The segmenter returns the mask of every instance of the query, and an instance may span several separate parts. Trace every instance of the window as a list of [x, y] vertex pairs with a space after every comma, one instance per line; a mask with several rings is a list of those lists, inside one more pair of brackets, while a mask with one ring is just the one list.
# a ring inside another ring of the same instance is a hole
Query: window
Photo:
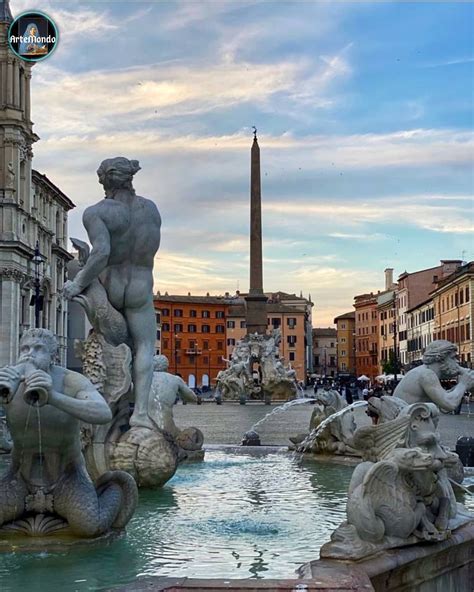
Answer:
[[162, 331], [164, 332], [168, 332], [170, 331], [170, 327], [169, 323], [163, 323], [162, 326]]
[[295, 346], [297, 339], [298, 338], [294, 335], [288, 335], [287, 337], [287, 341], [290, 346]]
[[192, 333], [196, 332], [196, 325], [192, 324], [189, 324], [188, 327], [188, 332]]
[[465, 290], [465, 302], [468, 302], [469, 300], [469, 287], [466, 287]]
[[178, 333], [183, 332], [183, 325], [181, 324], [176, 324], [175, 323], [174, 328], [175, 333]]
[[209, 350], [209, 342], [207, 341], [203, 341], [203, 349], [205, 350]]
[[315, 355], [317, 356], [314, 356], [314, 364], [315, 366], [319, 366], [319, 355]]
[[203, 356], [203, 362], [204, 364], [208, 364], [209, 362], [209, 357], [207, 356]]
[[206, 310], [202, 310], [204, 311], [201, 311], [201, 317], [204, 318], [210, 318], [210, 311]]
[[346, 329], [346, 325], [345, 323], [341, 323], [341, 328], [342, 330]]
[[279, 318], [272, 318], [271, 320], [271, 324], [275, 329], [281, 326], [281, 319]]
[[342, 362], [341, 366], [341, 370], [345, 371], [347, 369], [346, 364], [345, 362]]
[[240, 321], [240, 328], [246, 328], [246, 321], [244, 320], [245, 321]]
[[227, 328], [235, 328], [235, 321], [232, 321], [228, 320], [227, 323]]
[[157, 324], [160, 324], [160, 313], [158, 310], [156, 313], [156, 320]]
[[156, 335], [156, 339], [159, 340], [161, 336], [161, 334], [160, 330], [157, 330]]
[[177, 339], [175, 339], [175, 349], [180, 349], [181, 347], [181, 340]]
[[165, 308], [164, 307], [161, 311], [161, 315], [164, 316], [169, 316], [169, 309]]
[[225, 318], [224, 317], [224, 311], [216, 311], [216, 318], [221, 319]]
[[169, 340], [167, 339], [163, 339], [162, 344], [163, 349], [168, 349], [169, 345]]
[[342, 337], [340, 341], [341, 345], [343, 343], [346, 343], [346, 338], [344, 337]]
[[210, 326], [208, 325], [202, 325], [201, 331], [203, 332], [201, 333], [210, 333]]
[[223, 350], [224, 348], [224, 344], [223, 346], [224, 342], [222, 341], [217, 341], [217, 349], [219, 350]]
[[197, 316], [197, 311], [193, 309], [191, 309], [189, 315], [192, 318], [196, 318]]
[[289, 352], [289, 361], [295, 361], [295, 352]]
[[231, 338], [227, 339], [227, 345], [230, 346], [234, 346], [235, 344], [235, 340], [234, 338]]
[[173, 311], [173, 315], [176, 317], [182, 317], [183, 315], [183, 310], [181, 309], [176, 309]]
[[297, 319], [296, 318], [292, 318], [288, 317], [287, 320], [287, 324], [290, 329], [294, 329], [296, 327], [296, 323]]
[[190, 365], [194, 363], [194, 355], [189, 355], [187, 356], [188, 360], [188, 364], [190, 364]]
[[346, 350], [341, 350], [341, 356], [345, 357], [346, 355]]
[[216, 333], [225, 333], [225, 329], [224, 325], [217, 325], [216, 328]]
[[331, 348], [334, 348], [335, 344], [334, 346], [334, 342], [331, 342], [330, 345]]

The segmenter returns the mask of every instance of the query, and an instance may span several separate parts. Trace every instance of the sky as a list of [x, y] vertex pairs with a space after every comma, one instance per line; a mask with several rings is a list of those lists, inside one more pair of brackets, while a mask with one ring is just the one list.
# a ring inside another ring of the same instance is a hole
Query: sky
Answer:
[[252, 125], [257, 127], [261, 154], [264, 276], [264, 290], [310, 294], [314, 303], [313, 326], [330, 326], [337, 315], [352, 310], [354, 295], [384, 288], [384, 268], [393, 267], [395, 275], [438, 265], [441, 259], [474, 260], [473, 154], [474, 3], [235, 1], [96, 1], [10, 0], [13, 14], [37, 8], [51, 16], [58, 24], [60, 39], [55, 54], [34, 66], [32, 84], [32, 118], [41, 141], [34, 145], [34, 168], [45, 174], [78, 205], [70, 214], [69, 236], [87, 238], [80, 219], [85, 208], [104, 197], [95, 172], [102, 159], [120, 155], [139, 160], [142, 168], [133, 179], [136, 192], [155, 201], [163, 219], [161, 246], [154, 263], [155, 290], [172, 294], [216, 294], [249, 290], [249, 189]]

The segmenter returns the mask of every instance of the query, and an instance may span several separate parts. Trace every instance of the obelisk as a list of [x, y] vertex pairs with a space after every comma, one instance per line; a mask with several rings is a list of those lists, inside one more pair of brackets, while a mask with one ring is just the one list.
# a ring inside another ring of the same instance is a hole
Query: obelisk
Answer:
[[267, 319], [266, 306], [267, 298], [263, 291], [262, 239], [261, 191], [260, 164], [260, 152], [257, 139], [257, 131], [254, 126], [254, 137], [251, 152], [251, 172], [250, 195], [250, 285], [249, 294], [245, 297], [246, 305], [246, 324], [247, 334], [266, 334], [267, 326]]

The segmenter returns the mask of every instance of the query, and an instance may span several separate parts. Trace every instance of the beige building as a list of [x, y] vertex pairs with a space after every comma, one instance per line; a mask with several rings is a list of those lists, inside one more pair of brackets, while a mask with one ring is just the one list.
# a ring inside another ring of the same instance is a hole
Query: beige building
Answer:
[[395, 295], [395, 290], [389, 290], [378, 295], [377, 300], [378, 336], [378, 371], [381, 375], [384, 371], [384, 365], [389, 362], [396, 363], [398, 373], [400, 366], [398, 343], [396, 339], [396, 332], [397, 328], [396, 324]]
[[454, 343], [458, 346], [460, 361], [472, 367], [474, 355], [473, 327], [474, 307], [472, 296], [474, 288], [474, 261], [459, 267], [455, 272], [438, 282], [436, 290], [431, 294], [434, 306], [434, 339], [446, 339]]
[[327, 327], [329, 328], [313, 328], [313, 354], [314, 358], [313, 367], [314, 373], [321, 377], [336, 377], [337, 371], [337, 332], [335, 328]]
[[439, 266], [434, 267], [410, 273], [405, 272], [399, 276], [398, 280], [397, 299], [396, 305], [397, 311], [397, 319], [399, 350], [400, 361], [403, 366], [409, 363], [411, 356], [408, 355], [408, 316], [407, 311], [415, 308], [421, 303], [427, 300], [430, 294], [436, 286], [437, 282], [451, 274], [463, 263], [459, 260], [441, 260]]
[[23, 331], [37, 324], [52, 330], [58, 336], [61, 363], [66, 364], [67, 334], [67, 302], [61, 298], [67, 263], [72, 257], [67, 251], [67, 213], [75, 205], [48, 177], [32, 169], [33, 150], [32, 145], [40, 138], [34, 133], [30, 113], [30, 93], [31, 65], [13, 55], [8, 47], [6, 39], [8, 28], [12, 19], [8, 6], [1, 2], [0, 20], [0, 263], [0, 366], [13, 362], [17, 355], [19, 339]]
[[407, 310], [407, 363], [409, 368], [417, 363], [421, 363], [423, 353], [425, 349], [434, 339], [434, 328], [435, 324], [434, 315], [434, 304], [431, 297], [425, 301], [412, 308]]
[[347, 373], [355, 375], [356, 371], [355, 362], [355, 312], [353, 311], [337, 316], [334, 320], [336, 326], [337, 340], [337, 370], [338, 374], [343, 373]]

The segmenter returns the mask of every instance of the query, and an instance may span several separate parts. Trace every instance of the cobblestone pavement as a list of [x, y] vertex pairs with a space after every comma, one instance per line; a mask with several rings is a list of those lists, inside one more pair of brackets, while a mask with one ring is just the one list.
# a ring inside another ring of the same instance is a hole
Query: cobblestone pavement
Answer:
[[[288, 409], [283, 413], [276, 411], [277, 405], [267, 406], [260, 403], [248, 403], [244, 405], [228, 402], [218, 405], [212, 402], [205, 402], [201, 405], [187, 405], [177, 404], [174, 408], [174, 416], [176, 424], [181, 428], [192, 426], [199, 428], [203, 432], [205, 444], [240, 444], [243, 434], [247, 431], [259, 420], [272, 411], [272, 416], [258, 426], [257, 430], [260, 435], [262, 445], [287, 445], [291, 436], [308, 431], [311, 414], [314, 407], [310, 403], [296, 405]], [[474, 403], [471, 403], [471, 414], [468, 416], [468, 409], [464, 404], [461, 415], [441, 414], [440, 421], [440, 431], [443, 444], [454, 450], [457, 438], [461, 436], [474, 436]], [[355, 409], [355, 417], [358, 425], [370, 422], [362, 409]]]

